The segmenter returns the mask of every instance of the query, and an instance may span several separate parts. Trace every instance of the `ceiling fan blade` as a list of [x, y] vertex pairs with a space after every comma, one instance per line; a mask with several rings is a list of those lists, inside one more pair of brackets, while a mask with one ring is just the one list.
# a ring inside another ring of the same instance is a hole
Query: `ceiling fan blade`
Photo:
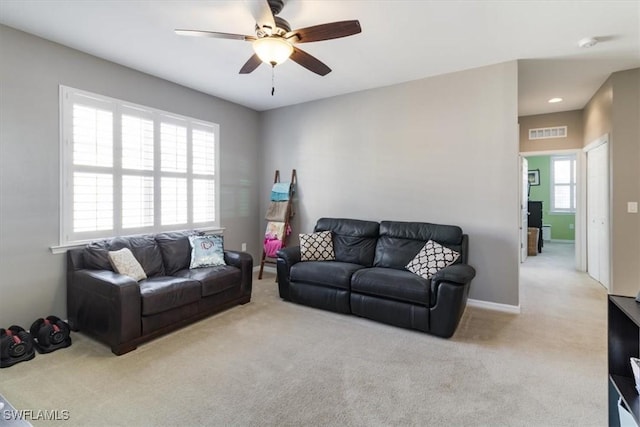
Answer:
[[269, 29], [269, 35], [271, 34], [271, 30], [275, 30], [276, 26], [275, 19], [269, 4], [267, 0], [246, 0], [251, 12], [253, 17], [254, 17], [259, 28], [265, 28]]
[[216, 32], [196, 30], [176, 29], [175, 28], [174, 32], [179, 35], [187, 36], [206, 37], [237, 40], [250, 41], [256, 40], [256, 36], [243, 35], [227, 33]]
[[327, 40], [350, 36], [361, 32], [361, 27], [358, 20], [351, 20], [349, 21], [342, 21], [318, 25], [304, 28], [292, 31], [285, 35], [286, 38], [297, 37], [297, 43], [303, 43]]
[[254, 71], [262, 62], [256, 54], [253, 54], [240, 70], [238, 74], [248, 74]]
[[290, 57], [291, 60], [295, 62], [309, 70], [321, 76], [325, 76], [327, 74], [331, 72], [331, 70], [328, 66], [311, 55], [298, 48], [294, 47], [294, 51]]

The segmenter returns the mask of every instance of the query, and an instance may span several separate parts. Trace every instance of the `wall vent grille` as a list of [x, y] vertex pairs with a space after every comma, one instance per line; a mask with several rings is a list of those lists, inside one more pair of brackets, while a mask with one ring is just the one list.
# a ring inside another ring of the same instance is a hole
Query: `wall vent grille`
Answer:
[[529, 129], [529, 140], [534, 140], [556, 138], [567, 138], [567, 126], [557, 126], [555, 127]]

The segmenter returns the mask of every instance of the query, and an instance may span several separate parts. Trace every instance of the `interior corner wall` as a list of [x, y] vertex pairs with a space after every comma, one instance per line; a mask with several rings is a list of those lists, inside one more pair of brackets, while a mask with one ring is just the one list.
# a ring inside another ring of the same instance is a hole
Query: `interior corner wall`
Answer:
[[640, 214], [627, 213], [627, 201], [640, 201], [640, 108], [640, 68], [613, 73], [594, 95], [585, 107], [583, 115], [584, 129], [584, 146], [590, 144], [605, 134], [609, 134], [610, 178], [610, 200], [611, 206], [610, 227], [611, 249], [610, 253], [611, 265], [611, 283], [610, 292], [617, 295], [636, 296], [640, 288]]
[[612, 136], [610, 141], [611, 187], [611, 237], [612, 247], [611, 253], [612, 293], [620, 295], [636, 296], [640, 290], [640, 213], [627, 213], [627, 203], [633, 201], [640, 203], [640, 69], [615, 72], [611, 77], [613, 90], [612, 117]]
[[261, 197], [262, 212], [266, 211], [274, 168], [287, 173], [294, 167], [298, 171], [298, 190], [292, 240], [301, 232], [310, 232], [319, 217], [345, 217], [379, 221], [390, 220], [419, 221], [459, 225], [470, 237], [469, 263], [478, 270], [470, 291], [470, 298], [515, 306], [519, 304], [518, 275], [519, 236], [517, 94], [517, 65], [514, 61], [326, 99], [264, 112], [261, 118], [263, 163]]
[[249, 109], [89, 55], [4, 26], [0, 26], [0, 162], [0, 325], [5, 328], [14, 323], [27, 328], [37, 318], [53, 314], [66, 319], [66, 255], [53, 255], [48, 248], [59, 243], [59, 199], [59, 85], [64, 85], [220, 124], [221, 152], [221, 223], [225, 229], [225, 247], [239, 250], [242, 242], [250, 243], [248, 249], [256, 259], [261, 250], [256, 241], [259, 232], [255, 213], [258, 209], [257, 181], [259, 164], [258, 149], [259, 113]]

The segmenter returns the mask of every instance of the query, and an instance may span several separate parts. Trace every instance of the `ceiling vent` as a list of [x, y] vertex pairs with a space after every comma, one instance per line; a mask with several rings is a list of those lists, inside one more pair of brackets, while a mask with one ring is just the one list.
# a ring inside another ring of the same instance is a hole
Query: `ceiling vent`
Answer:
[[558, 126], [554, 127], [531, 129], [529, 131], [529, 140], [547, 139], [554, 138], [567, 138], [567, 126]]

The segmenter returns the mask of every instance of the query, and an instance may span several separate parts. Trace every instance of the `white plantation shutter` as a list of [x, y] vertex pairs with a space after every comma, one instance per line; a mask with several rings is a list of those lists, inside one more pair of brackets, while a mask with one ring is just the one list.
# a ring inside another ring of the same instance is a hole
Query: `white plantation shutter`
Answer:
[[193, 221], [196, 223], [202, 223], [215, 220], [215, 181], [210, 179], [193, 179]]
[[113, 116], [111, 112], [99, 108], [78, 104], [73, 105], [73, 165], [103, 166], [108, 167], [112, 166], [113, 156]]
[[175, 225], [187, 223], [187, 182], [186, 178], [182, 178], [162, 177], [161, 182], [162, 195], [161, 198], [162, 211], [161, 220], [162, 225]]
[[167, 123], [161, 123], [161, 170], [164, 172], [187, 172], [187, 131], [186, 127]]
[[122, 114], [121, 123], [122, 145], [121, 156], [121, 166], [123, 170], [122, 182], [121, 219], [123, 229], [133, 229], [154, 226], [154, 178], [145, 172], [154, 170], [154, 125], [151, 111], [132, 108], [124, 108], [128, 112]]
[[193, 173], [198, 174], [215, 174], [215, 137], [213, 132], [199, 129], [194, 129], [192, 138], [193, 142]]
[[218, 125], [200, 121], [86, 92], [61, 86], [61, 175], [62, 183], [61, 206], [61, 245], [104, 237], [192, 228], [196, 223], [198, 227], [218, 227], [218, 180], [216, 174], [218, 158]]
[[75, 172], [73, 176], [73, 220], [74, 232], [80, 232], [106, 230], [111, 230], [113, 227], [113, 176], [110, 174]]
[[124, 169], [147, 170], [153, 170], [154, 166], [154, 143], [153, 122], [152, 120], [130, 115], [122, 115], [122, 166]]
[[196, 223], [204, 223], [216, 220], [216, 214], [215, 210], [216, 204], [215, 177], [216, 147], [214, 130], [203, 127], [201, 128], [194, 128], [192, 134], [193, 145], [192, 158], [192, 169], [194, 176], [193, 183], [193, 221]]
[[154, 182], [153, 177], [126, 175], [122, 176], [122, 227], [126, 229], [131, 228], [149, 227], [154, 225]]

